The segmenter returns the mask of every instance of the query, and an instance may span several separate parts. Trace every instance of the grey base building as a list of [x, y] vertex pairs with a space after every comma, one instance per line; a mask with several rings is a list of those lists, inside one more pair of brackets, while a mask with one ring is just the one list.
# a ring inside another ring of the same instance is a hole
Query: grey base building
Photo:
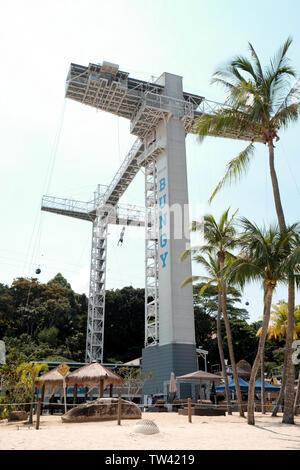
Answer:
[[[198, 370], [198, 363], [195, 346], [190, 344], [180, 344], [172, 343], [161, 346], [157, 345], [150, 348], [144, 348], [142, 352], [142, 372], [146, 378], [150, 372], [151, 376], [144, 384], [143, 391], [143, 395], [150, 395], [160, 393], [168, 394], [168, 386], [171, 372], [175, 372], [175, 376], [179, 376], [190, 372]], [[198, 394], [199, 383], [183, 383], [177, 384], [177, 387], [181, 387], [177, 391], [177, 397], [184, 398]]]

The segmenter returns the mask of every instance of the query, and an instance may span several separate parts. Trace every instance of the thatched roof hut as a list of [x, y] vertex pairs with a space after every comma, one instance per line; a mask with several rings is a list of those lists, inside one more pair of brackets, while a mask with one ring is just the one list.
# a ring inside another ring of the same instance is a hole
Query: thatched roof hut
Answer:
[[104, 387], [108, 384], [116, 385], [123, 384], [123, 379], [118, 375], [95, 360], [90, 363], [72, 372], [67, 375], [66, 382], [68, 385], [89, 386], [94, 387], [100, 385], [100, 380], [104, 380]]
[[182, 376], [178, 376], [177, 379], [192, 379], [201, 380], [208, 381], [206, 380], [213, 381], [217, 381], [222, 379], [222, 377], [215, 374], [209, 373], [205, 371], [199, 370]]
[[68, 386], [73, 385], [76, 390], [78, 386], [93, 387], [99, 386], [99, 396], [102, 397], [104, 388], [108, 385], [110, 385], [110, 394], [112, 397], [112, 389], [113, 385], [119, 385], [124, 383], [124, 380], [118, 375], [95, 360], [90, 363], [68, 374], [66, 378], [66, 382]]
[[[59, 366], [47, 372], [39, 377], [38, 376], [38, 381], [36, 382], [37, 386], [45, 386], [48, 390], [48, 388], [53, 390], [57, 387], [63, 387], [63, 377], [57, 370]], [[65, 377], [67, 377], [69, 373], [67, 373]]]
[[178, 376], [177, 379], [182, 379], [191, 380], [189, 379], [195, 380], [199, 380], [200, 382], [200, 403], [202, 400], [202, 381], [219, 381], [223, 378], [222, 377], [211, 373], [206, 372], [206, 371], [199, 370], [182, 376]]
[[243, 377], [250, 377], [251, 373], [251, 365], [245, 360], [241, 360], [236, 364], [238, 376]]

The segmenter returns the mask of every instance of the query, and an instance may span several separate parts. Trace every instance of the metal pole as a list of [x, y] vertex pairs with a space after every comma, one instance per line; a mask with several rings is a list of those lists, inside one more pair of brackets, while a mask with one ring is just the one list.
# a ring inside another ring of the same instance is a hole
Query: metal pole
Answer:
[[42, 400], [40, 397], [38, 401], [37, 412], [36, 423], [36, 427], [37, 431], [39, 429], [40, 419], [41, 408]]
[[121, 399], [122, 401], [121, 397], [118, 397], [118, 401], [117, 414], [118, 423], [116, 424], [121, 425]]
[[66, 397], [66, 387], [65, 376], [63, 376], [63, 381], [64, 397], [64, 405], [65, 413], [67, 412]]
[[188, 422], [191, 423], [192, 423], [191, 410], [191, 398], [188, 398]]

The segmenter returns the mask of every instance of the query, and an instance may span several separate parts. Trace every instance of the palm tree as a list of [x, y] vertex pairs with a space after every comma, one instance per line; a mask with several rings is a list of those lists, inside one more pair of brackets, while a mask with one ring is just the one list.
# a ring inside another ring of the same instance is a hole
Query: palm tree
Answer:
[[289, 244], [294, 234], [294, 225], [285, 232], [281, 232], [277, 226], [262, 230], [245, 218], [241, 218], [241, 224], [243, 234], [239, 241], [241, 248], [241, 253], [231, 264], [227, 270], [227, 277], [229, 282], [238, 283], [242, 288], [248, 280], [262, 280], [265, 294], [265, 299], [262, 324], [257, 354], [253, 364], [249, 384], [247, 418], [249, 425], [255, 425], [254, 414], [254, 403], [255, 381], [262, 355], [267, 334], [270, 317], [273, 293], [276, 287], [279, 282], [286, 282], [286, 266], [285, 261], [289, 251]]
[[[271, 313], [271, 323], [267, 331], [267, 339], [278, 338], [285, 338], [287, 331], [288, 306], [285, 301], [281, 300], [277, 305], [272, 305], [273, 310]], [[294, 320], [294, 324], [293, 339], [297, 339], [298, 335], [300, 332], [300, 305], [295, 306]], [[273, 411], [272, 415], [276, 416], [280, 405], [282, 401], [284, 392], [284, 386], [282, 386], [280, 392], [277, 402], [276, 406]], [[297, 391], [294, 404], [294, 414], [297, 415], [297, 403], [299, 394], [300, 386], [300, 372], [299, 370], [298, 384]], [[257, 331], [257, 336], [259, 336], [261, 332], [261, 328]]]
[[226, 291], [226, 283], [225, 279], [221, 280], [224, 274], [225, 262], [225, 258], [229, 259], [233, 257], [231, 250], [235, 247], [236, 241], [236, 233], [234, 225], [234, 219], [236, 212], [229, 218], [229, 208], [221, 215], [219, 222], [214, 219], [213, 215], [209, 214], [204, 216], [203, 223], [193, 222], [192, 227], [192, 231], [203, 230], [205, 244], [201, 246], [196, 246], [186, 250], [181, 256], [181, 260], [182, 260], [191, 253], [204, 252], [209, 253], [207, 254], [215, 253], [219, 262], [221, 289], [220, 302], [225, 324], [230, 360], [234, 378], [240, 416], [244, 416], [242, 405], [242, 399], [237, 372], [230, 325], [227, 314]]
[[290, 252], [286, 258], [285, 263], [285, 267], [288, 277], [288, 309], [286, 333], [285, 353], [284, 362], [284, 370], [282, 384], [282, 388], [284, 388], [284, 406], [282, 422], [288, 424], [294, 424], [294, 392], [295, 372], [295, 368], [292, 357], [293, 353], [294, 318], [295, 304], [295, 283], [297, 287], [299, 287], [300, 251], [300, 244], [299, 229], [297, 225], [297, 232], [290, 242]]
[[[215, 72], [212, 82], [224, 86], [228, 94], [226, 102], [229, 106], [208, 115], [203, 115], [198, 121], [196, 128], [201, 141], [206, 135], [222, 135], [233, 131], [248, 135], [251, 142], [247, 147], [228, 163], [225, 173], [217, 185], [210, 198], [210, 202], [217, 192], [228, 182], [238, 179], [248, 168], [255, 149], [254, 142], [261, 142], [268, 145], [269, 166], [276, 212], [280, 230], [286, 230], [286, 224], [280, 196], [279, 185], [274, 163], [274, 142], [279, 140], [278, 132], [282, 129], [286, 129], [292, 123], [299, 119], [300, 111], [300, 80], [293, 84], [292, 83], [296, 77], [296, 72], [290, 65], [287, 53], [292, 41], [290, 36], [281, 47], [267, 67], [263, 68], [253, 45], [249, 43], [251, 59], [240, 56], [235, 57], [222, 69]], [[292, 332], [294, 321], [294, 278], [290, 275], [289, 282], [289, 301], [288, 331]], [[291, 358], [292, 353], [291, 348], [286, 348], [285, 355], [290, 356], [285, 359], [286, 368], [283, 377], [284, 384], [287, 376], [290, 382], [287, 388], [291, 391], [291, 385], [293, 371], [288, 371], [286, 367], [293, 369]], [[291, 422], [293, 418], [284, 416], [283, 422]], [[287, 344], [291, 343], [290, 332], [287, 336]]]
[[249, 45], [251, 60], [241, 56], [234, 57], [227, 66], [215, 72], [212, 82], [224, 86], [228, 94], [226, 101], [227, 107], [208, 115], [203, 115], [196, 124], [196, 130], [201, 140], [208, 135], [221, 135], [231, 130], [246, 132], [252, 139], [245, 149], [228, 163], [225, 174], [217, 185], [210, 198], [211, 201], [215, 195], [226, 183], [239, 178], [248, 168], [255, 149], [254, 142], [261, 142], [268, 145], [269, 163], [274, 199], [279, 225], [281, 229], [286, 227], [281, 201], [277, 176], [274, 165], [274, 142], [279, 140], [278, 134], [280, 130], [288, 127], [290, 123], [298, 120], [300, 113], [300, 80], [291, 86], [291, 80], [296, 77], [296, 72], [289, 64], [289, 60], [286, 55], [291, 44], [292, 40], [290, 36], [264, 70], [251, 43]]
[[[271, 317], [270, 318], [271, 323], [268, 328], [267, 333], [267, 339], [277, 338], [281, 339], [285, 337], [287, 329], [288, 306], [285, 301], [281, 300], [276, 304], [272, 305]], [[294, 326], [293, 339], [296, 340], [300, 331], [300, 305], [295, 306], [294, 321]], [[257, 332], [256, 336], [259, 336], [261, 333], [261, 327]]]
[[31, 389], [31, 396], [30, 413], [28, 423], [32, 425], [33, 419], [33, 409], [34, 395], [36, 387], [38, 380], [38, 376], [41, 371], [48, 371], [48, 365], [46, 364], [28, 363], [24, 362], [19, 365], [17, 369], [17, 373], [20, 374], [19, 382], [17, 388], [23, 386], [27, 387]]
[[[287, 303], [282, 300], [276, 305], [272, 305], [271, 318], [270, 316], [271, 323], [268, 328], [267, 333], [267, 339], [278, 338], [282, 338], [286, 336], [287, 329], [288, 307]], [[300, 332], [300, 306], [295, 306], [294, 324], [294, 328], [293, 339], [297, 339], [297, 333]], [[274, 415], [276, 415], [283, 396], [284, 388], [282, 386], [280, 394], [280, 402], [278, 399], [278, 405], [275, 411]], [[260, 336], [261, 332], [261, 327], [257, 332], [256, 336]], [[264, 403], [264, 399], [262, 396], [262, 403]], [[263, 364], [263, 357], [262, 359], [262, 366]]]
[[232, 415], [230, 397], [230, 392], [228, 384], [228, 378], [226, 370], [222, 340], [221, 329], [222, 300], [222, 279], [219, 260], [208, 253], [208, 260], [203, 256], [199, 254], [194, 257], [194, 260], [205, 268], [209, 276], [192, 276], [185, 279], [181, 285], [182, 288], [187, 284], [194, 281], [200, 280], [204, 282], [204, 284], [199, 291], [197, 295], [200, 297], [211, 285], [216, 285], [218, 292], [217, 329], [217, 335], [218, 347], [220, 358], [222, 373], [225, 383], [225, 389], [227, 408], [228, 414]]

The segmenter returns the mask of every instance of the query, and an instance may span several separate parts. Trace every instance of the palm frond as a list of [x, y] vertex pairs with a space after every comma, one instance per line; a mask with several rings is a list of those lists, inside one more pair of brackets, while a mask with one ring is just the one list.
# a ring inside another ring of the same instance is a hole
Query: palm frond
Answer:
[[184, 251], [180, 256], [179, 258], [181, 262], [185, 260], [187, 258], [192, 254], [194, 254], [201, 251], [202, 247], [202, 245], [196, 245], [194, 246], [189, 248], [185, 250]]
[[241, 177], [243, 173], [246, 173], [250, 163], [253, 154], [255, 150], [254, 144], [250, 143], [239, 155], [230, 161], [227, 165], [226, 170], [224, 176], [220, 180], [217, 185], [209, 199], [210, 204], [215, 196], [226, 183], [230, 184], [233, 180], [237, 180]]
[[282, 100], [282, 101], [279, 107], [275, 113], [274, 117], [282, 110], [290, 105], [300, 101], [300, 80], [297, 80], [289, 89]]
[[192, 221], [191, 228], [191, 232], [193, 232], [202, 231], [203, 229], [204, 224], [202, 220], [202, 222], [196, 221]]
[[262, 83], [264, 79], [262, 67], [259, 60], [258, 56], [252, 44], [250, 42], [248, 43], [251, 54], [255, 64], [255, 71], [256, 81], [261, 84]]
[[196, 276], [192, 275], [194, 276], [190, 276], [185, 279], [180, 285], [181, 288], [195, 281], [203, 279], [202, 278], [202, 276]]
[[300, 101], [298, 101], [298, 102], [290, 104], [290, 105], [283, 108], [274, 115], [271, 121], [271, 123], [274, 127], [279, 128], [283, 127], [284, 128], [288, 128], [291, 123], [293, 123], [297, 122], [300, 116]]
[[247, 73], [253, 78], [256, 83], [257, 81], [257, 77], [255, 72], [251, 63], [247, 58], [240, 56], [236, 56], [231, 62], [231, 67], [234, 67], [243, 71]]
[[202, 287], [197, 294], [198, 297], [201, 297], [204, 292], [214, 283], [217, 281], [214, 279], [212, 279], [212, 280], [203, 285]]
[[291, 68], [288, 66], [289, 60], [286, 56], [288, 50], [292, 42], [292, 40], [291, 36], [289, 36], [282, 46], [279, 49], [277, 53], [274, 57], [274, 58], [270, 60], [270, 67], [274, 75], [274, 80], [277, 81], [283, 70], [283, 73], [288, 74], [292, 76], [295, 76], [295, 71]]

